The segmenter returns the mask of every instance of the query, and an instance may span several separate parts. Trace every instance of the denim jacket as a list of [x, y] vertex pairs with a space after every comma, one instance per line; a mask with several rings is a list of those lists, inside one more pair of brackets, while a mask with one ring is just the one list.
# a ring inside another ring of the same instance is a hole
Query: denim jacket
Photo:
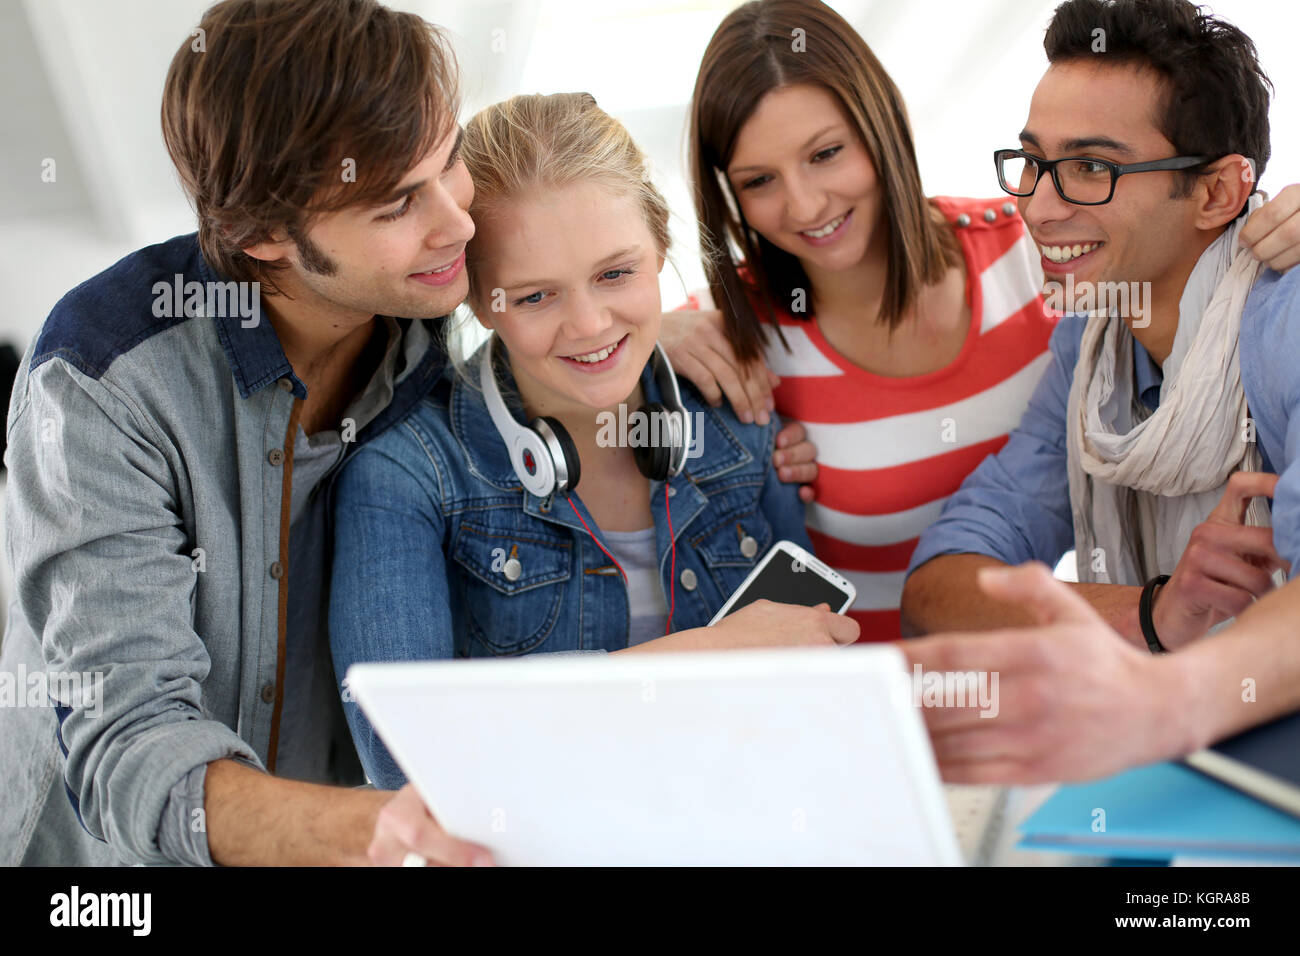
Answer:
[[[14, 385], [7, 430], [6, 545], [16, 585], [0, 650], [0, 677], [17, 686], [22, 705], [0, 705], [0, 864], [211, 863], [202, 821], [205, 764], [228, 756], [274, 772], [285, 686], [293, 441], [306, 389], [291, 367], [269, 320], [253, 323], [220, 309], [157, 309], [156, 283], [219, 283], [192, 234], [140, 250], [70, 292], [57, 305], [27, 350]], [[396, 320], [386, 356], [365, 394], [374, 397], [344, 452], [349, 455], [415, 405], [436, 381], [445, 361], [427, 322]], [[361, 770], [337, 697], [331, 691], [303, 717], [329, 761], [329, 782], [360, 784]], [[329, 564], [323, 555], [293, 574], [323, 602]], [[70, 679], [83, 677], [98, 693], [77, 695]], [[324, 626], [319, 635], [303, 635], [325, 655]]]
[[[439, 385], [404, 421], [359, 451], [340, 473], [335, 490], [335, 541], [330, 613], [331, 648], [347, 715], [367, 775], [379, 788], [397, 788], [406, 780], [341, 681], [355, 662], [511, 656], [542, 652], [613, 651], [628, 646], [629, 604], [623, 577], [587, 533], [601, 533], [581, 500], [581, 480], [574, 494], [545, 500], [524, 491], [476, 384], [482, 349], [469, 362], [465, 378], [448, 369]], [[673, 631], [705, 626], [774, 542], [784, 537], [810, 549], [796, 486], [780, 482], [771, 461], [777, 421], [765, 426], [741, 424], [728, 409], [710, 408], [689, 383], [681, 382], [683, 404], [696, 426], [697, 453], [669, 483], [651, 482], [651, 502], [665, 607], [674, 600]], [[648, 366], [641, 380], [648, 402], [658, 400], [658, 390]], [[669, 518], [676, 543], [676, 576], [671, 575]], [[513, 581], [500, 570], [510, 556], [519, 563]]]

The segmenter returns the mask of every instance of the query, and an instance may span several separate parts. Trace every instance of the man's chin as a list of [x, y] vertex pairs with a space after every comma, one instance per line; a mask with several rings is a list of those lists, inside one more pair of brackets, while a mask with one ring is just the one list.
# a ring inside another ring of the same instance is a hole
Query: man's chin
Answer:
[[418, 319], [426, 320], [446, 317], [465, 301], [465, 295], [447, 295], [432, 302], [428, 300], [413, 302], [408, 299], [387, 310], [381, 309], [376, 310], [376, 314], [386, 314], [397, 318]]

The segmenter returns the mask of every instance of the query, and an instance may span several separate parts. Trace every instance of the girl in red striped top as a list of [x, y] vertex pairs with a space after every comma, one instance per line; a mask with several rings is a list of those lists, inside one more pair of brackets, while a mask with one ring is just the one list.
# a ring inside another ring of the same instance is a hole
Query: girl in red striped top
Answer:
[[900, 93], [860, 36], [830, 7], [808, 0], [757, 0], [735, 10], [720, 25], [706, 50], [691, 103], [691, 165], [712, 303], [693, 296], [694, 308], [720, 306], [722, 312], [683, 313], [660, 334], [676, 367], [718, 402], [724, 390], [744, 419], [755, 406], [759, 422], [769, 375], [776, 412], [802, 423], [818, 451], [817, 474], [809, 493], [808, 526], [816, 553], [855, 583], [858, 597], [851, 611], [866, 642], [900, 638], [898, 609], [905, 573], [920, 532], [937, 518], [946, 499], [985, 456], [998, 450], [1018, 423], [1045, 365], [1054, 318], [1043, 303], [1041, 262], [1013, 203], [1003, 200], [926, 199]]

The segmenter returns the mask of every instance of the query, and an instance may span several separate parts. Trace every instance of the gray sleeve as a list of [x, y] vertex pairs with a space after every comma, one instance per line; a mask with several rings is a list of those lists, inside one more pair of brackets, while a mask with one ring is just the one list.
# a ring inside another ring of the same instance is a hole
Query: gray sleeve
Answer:
[[158, 828], [159, 851], [170, 861], [198, 866], [213, 866], [206, 835], [206, 813], [204, 807], [204, 784], [207, 766], [196, 766], [171, 788]]
[[[90, 836], [108, 842], [126, 860], [145, 863], [194, 862], [189, 818], [193, 770], [232, 755], [261, 767], [256, 754], [231, 728], [206, 716], [200, 685], [211, 669], [207, 648], [194, 629], [191, 604], [195, 585], [186, 534], [176, 501], [174, 468], [164, 450], [169, 447], [151, 421], [106, 381], [90, 379], [57, 357], [32, 370], [16, 393], [9, 420], [6, 544], [14, 576], [15, 599], [41, 641], [45, 666], [52, 673], [88, 675], [97, 692], [55, 697], [65, 781], [74, 810]], [[182, 798], [165, 813], [177, 786]]]

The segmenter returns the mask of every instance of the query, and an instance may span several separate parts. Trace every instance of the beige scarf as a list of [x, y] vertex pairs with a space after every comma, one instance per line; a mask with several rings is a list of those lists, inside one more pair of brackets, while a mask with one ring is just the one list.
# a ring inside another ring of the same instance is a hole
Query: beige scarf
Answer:
[[[1079, 581], [1140, 585], [1156, 575], [1173, 573], [1194, 528], [1205, 520], [1221, 498], [1228, 477], [1237, 470], [1260, 471], [1261, 464], [1240, 375], [1238, 347], [1242, 310], [1262, 266], [1235, 242], [1245, 217], [1238, 220], [1203, 253], [1185, 286], [1174, 346], [1165, 364], [1159, 409], [1149, 416], [1135, 393], [1132, 333], [1123, 318], [1093, 314], [1085, 326], [1068, 402], [1068, 475]], [[1268, 506], [1259, 498], [1250, 501], [1246, 524], [1270, 526]], [[1264, 201], [1257, 195], [1251, 200], [1250, 213]]]

